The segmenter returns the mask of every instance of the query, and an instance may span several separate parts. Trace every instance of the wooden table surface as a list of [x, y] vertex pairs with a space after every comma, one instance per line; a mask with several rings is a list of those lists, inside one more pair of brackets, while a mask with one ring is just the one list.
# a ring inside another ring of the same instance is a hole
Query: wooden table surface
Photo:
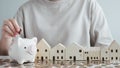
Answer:
[[34, 63], [25, 63], [21, 65], [17, 64], [17, 62], [12, 62], [10, 61], [10, 57], [6, 56], [0, 56], [0, 68], [120, 68], [120, 64], [107, 64], [109, 63], [100, 64], [99, 61], [95, 61], [93, 64], [93, 62], [89, 64], [86, 63], [88, 62], [82, 61], [74, 61], [76, 62], [72, 61], [57, 61], [53, 62], [47, 61], [41, 62], [43, 61], [37, 61]]

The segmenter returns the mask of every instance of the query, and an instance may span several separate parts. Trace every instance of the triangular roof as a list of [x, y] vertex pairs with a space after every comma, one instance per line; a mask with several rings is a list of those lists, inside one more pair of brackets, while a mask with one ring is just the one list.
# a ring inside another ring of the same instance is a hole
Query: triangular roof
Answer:
[[85, 47], [85, 49], [83, 50], [88, 51], [100, 51], [100, 47]]
[[38, 42], [37, 46], [40, 45], [46, 44], [45, 45], [50, 48], [51, 48], [51, 47], [44, 38], [42, 39]]
[[120, 46], [114, 39], [113, 41], [108, 48], [109, 48], [114, 45], [116, 45], [120, 47]]
[[101, 50], [106, 49], [104, 50], [108, 50], [109, 47], [107, 46], [104, 46], [100, 47]]
[[79, 43], [74, 42], [69, 46], [66, 47], [68, 48], [74, 46], [79, 47], [83, 49], [85, 48], [83, 46], [78, 44]]
[[61, 47], [65, 48], [66, 47], [62, 44], [60, 43], [58, 44], [51, 49], [53, 49], [57, 47]]

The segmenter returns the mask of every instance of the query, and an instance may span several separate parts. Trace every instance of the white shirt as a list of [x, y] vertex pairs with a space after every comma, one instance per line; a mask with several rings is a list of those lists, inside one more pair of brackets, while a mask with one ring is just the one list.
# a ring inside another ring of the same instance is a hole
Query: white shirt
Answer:
[[22, 28], [23, 30], [20, 36], [30, 38], [36, 36], [38, 39], [38, 41], [44, 38], [52, 47], [58, 44], [59, 43], [61, 43], [67, 46], [74, 42], [75, 42], [83, 46], [93, 46], [106, 45], [110, 45], [113, 40], [105, 17], [103, 12], [101, 8], [97, 2], [95, 1], [97, 0], [60, 0], [53, 2], [55, 1], [43, 0], [33, 0], [29, 1], [20, 7], [15, 17], [15, 18], [18, 22], [18, 23]]

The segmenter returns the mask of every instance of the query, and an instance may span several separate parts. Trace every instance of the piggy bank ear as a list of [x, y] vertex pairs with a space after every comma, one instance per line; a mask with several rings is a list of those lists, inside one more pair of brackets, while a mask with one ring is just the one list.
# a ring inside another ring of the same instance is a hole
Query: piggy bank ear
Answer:
[[33, 39], [36, 44], [37, 42], [37, 38], [35, 36]]

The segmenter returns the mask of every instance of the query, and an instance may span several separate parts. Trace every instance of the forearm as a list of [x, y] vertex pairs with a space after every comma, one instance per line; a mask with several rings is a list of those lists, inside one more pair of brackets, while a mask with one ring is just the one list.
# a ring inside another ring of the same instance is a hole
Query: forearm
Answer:
[[8, 50], [13, 41], [12, 42], [12, 38], [16, 36], [20, 31], [20, 28], [15, 19], [7, 19], [9, 20], [5, 20], [2, 27], [2, 36], [0, 37], [2, 37], [0, 41], [0, 55], [8, 55]]
[[12, 41], [12, 38], [7, 39], [9, 38], [2, 38], [0, 41], [0, 55], [8, 55], [8, 49]]

